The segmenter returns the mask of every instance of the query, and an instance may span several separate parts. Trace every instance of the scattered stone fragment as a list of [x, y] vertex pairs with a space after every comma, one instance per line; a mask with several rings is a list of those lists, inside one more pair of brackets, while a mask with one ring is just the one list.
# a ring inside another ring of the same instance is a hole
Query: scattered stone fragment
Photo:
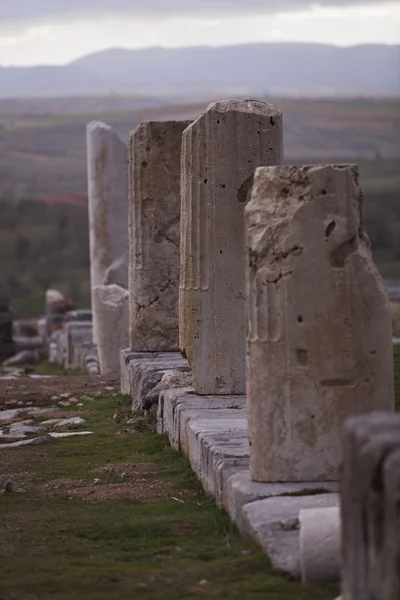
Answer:
[[290, 517], [280, 521], [280, 525], [284, 530], [289, 531], [294, 530], [299, 528], [299, 519], [295, 517]]
[[8, 444], [0, 444], [0, 449], [6, 448], [17, 447], [25, 445], [38, 445], [43, 443], [47, 443], [51, 441], [51, 436], [49, 435], [44, 435], [46, 436], [42, 436], [26, 440], [24, 440]]
[[65, 399], [69, 399], [71, 396], [71, 394], [67, 392], [65, 392], [60, 395], [60, 398]]
[[59, 407], [63, 407], [66, 408], [71, 406], [70, 402], [68, 401], [59, 401], [58, 404]]
[[80, 401], [77, 398], [73, 397], [74, 398], [70, 398], [69, 401], [69, 402], [73, 404], [76, 404]]
[[86, 420], [80, 417], [71, 417], [73, 418], [64, 419], [58, 422], [55, 426], [57, 427], [61, 427], [76, 426], [86, 423]]
[[51, 432], [47, 435], [51, 438], [56, 438], [54, 439], [61, 438], [75, 436], [86, 435], [93, 434], [93, 432], [91, 431], [73, 431], [69, 432]]
[[49, 427], [54, 426], [58, 424], [64, 420], [62, 419], [52, 419], [44, 421], [41, 424], [41, 426], [45, 427]]
[[9, 429], [9, 434], [14, 435], [24, 435], [29, 434], [36, 433], [40, 431], [40, 427], [38, 426], [26, 425], [18, 423], [11, 425]]
[[56, 396], [53, 396], [49, 399], [54, 402], [55, 402], [59, 400], [60, 398], [61, 397], [54, 395]]
[[22, 488], [14, 481], [10, 479], [11, 480], [7, 480], [2, 491], [0, 493], [24, 493], [26, 490]]

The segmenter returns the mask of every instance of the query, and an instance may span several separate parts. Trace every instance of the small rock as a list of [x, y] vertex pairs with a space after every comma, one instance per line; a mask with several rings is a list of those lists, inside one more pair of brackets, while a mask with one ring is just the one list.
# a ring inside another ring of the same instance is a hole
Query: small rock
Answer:
[[208, 583], [208, 581], [204, 579], [202, 579], [199, 583], [200, 586], [206, 586]]
[[299, 519], [296, 517], [290, 517], [280, 521], [280, 525], [283, 530], [289, 531], [294, 530], [299, 528]]
[[69, 398], [69, 402], [73, 404], [76, 404], [80, 401], [77, 398], [73, 397], [71, 398]]
[[63, 392], [65, 393], [60, 394], [60, 398], [65, 399], [69, 399], [71, 396], [71, 394], [67, 392]]
[[78, 401], [77, 406], [81, 407], [82, 405], [83, 407], [83, 403], [79, 402]]
[[[91, 431], [71, 431], [69, 432], [51, 432], [48, 434], [50, 438], [54, 438], [54, 439], [67, 437], [85, 435], [89, 435], [94, 433]], [[1, 449], [1, 444], [0, 447]]]
[[53, 396], [49, 399], [54, 402], [58, 401], [60, 397], [58, 396]]
[[21, 423], [17, 423], [9, 427], [9, 434], [12, 435], [23, 435], [35, 433], [39, 432], [40, 428], [40, 427], [36, 426], [20, 424]]
[[24, 406], [24, 402], [21, 400], [17, 402], [17, 406]]
[[70, 417], [72, 418], [64, 419], [60, 420], [55, 426], [58, 428], [58, 427], [62, 427], [77, 426], [85, 423], [87, 421], [86, 420], [80, 417]]
[[111, 392], [115, 390], [115, 388], [111, 386], [107, 386], [106, 388], [105, 386], [105, 391], [110, 392]]
[[101, 479], [97, 478], [93, 480], [95, 481], [93, 482], [95, 485], [100, 483], [100, 480]]
[[29, 401], [27, 402], [26, 403], [27, 406], [32, 406], [33, 405], [33, 401]]
[[15, 481], [11, 480], [7, 480], [2, 491], [2, 493], [11, 493], [15, 492], [22, 493], [26, 491], [18, 485]]
[[65, 400], [66, 401], [60, 401], [58, 402], [58, 406], [63, 407], [70, 407], [71, 405], [69, 401]]
[[62, 421], [64, 419], [51, 419], [41, 422], [41, 426], [46, 427], [51, 427], [56, 425]]

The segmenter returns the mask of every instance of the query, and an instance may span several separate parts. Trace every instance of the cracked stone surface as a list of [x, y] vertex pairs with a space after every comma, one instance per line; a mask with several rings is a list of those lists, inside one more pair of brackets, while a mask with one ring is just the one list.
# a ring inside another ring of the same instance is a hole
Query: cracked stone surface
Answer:
[[178, 321], [179, 266], [180, 226], [180, 166], [182, 133], [190, 123], [189, 121], [171, 121], [167, 122], [143, 122], [130, 136], [130, 183], [129, 235], [130, 247], [129, 274], [130, 306], [130, 347], [136, 351], [175, 351], [179, 348]]
[[184, 132], [182, 150], [181, 273], [179, 303], [180, 347], [186, 355], [193, 370], [195, 392], [199, 394], [243, 394], [245, 390], [245, 345], [244, 246], [244, 208], [252, 182], [255, 168], [261, 165], [278, 165], [282, 159], [282, 114], [275, 106], [259, 101], [230, 100], [214, 103]]
[[[128, 237], [128, 164], [127, 147], [112, 128], [101, 122], [94, 121], [88, 124], [87, 129], [88, 208], [89, 214], [91, 287], [110, 284], [116, 284], [128, 288], [128, 250], [129, 246]], [[93, 341], [96, 343], [98, 317], [94, 309], [93, 314]]]
[[256, 172], [251, 199], [246, 208], [247, 264], [246, 270], [248, 407], [251, 475], [253, 480], [262, 482], [293, 481], [328, 481], [337, 479], [342, 458], [342, 430], [345, 420], [351, 415], [378, 410], [394, 410], [394, 388], [390, 307], [385, 286], [372, 260], [369, 242], [362, 225], [362, 195], [358, 182], [358, 168], [354, 165], [261, 167]]

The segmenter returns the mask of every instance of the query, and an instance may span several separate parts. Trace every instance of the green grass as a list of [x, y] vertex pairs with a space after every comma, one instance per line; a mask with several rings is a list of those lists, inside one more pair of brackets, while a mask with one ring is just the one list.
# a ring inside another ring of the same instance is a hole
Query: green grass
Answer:
[[[199, 597], [282, 600], [332, 600], [338, 591], [336, 586], [306, 586], [287, 580], [272, 572], [265, 554], [255, 543], [238, 535], [225, 512], [216, 507], [212, 499], [205, 494], [184, 457], [172, 449], [165, 437], [154, 434], [151, 421], [136, 420], [133, 425], [138, 433], [124, 436], [116, 434], [126, 423], [129, 406], [122, 397], [84, 403], [86, 427], [96, 432], [90, 438], [69, 438], [44, 446], [15, 449], [3, 455], [1, 472], [12, 472], [17, 482], [28, 490], [26, 494], [5, 494], [0, 497], [1, 528], [0, 547], [0, 597], [10, 600], [52, 599], [95, 600], [114, 598], [119, 599], [179, 600]], [[101, 480], [96, 490], [122, 481], [117, 472], [99, 473], [98, 467], [128, 463], [136, 468], [145, 467], [129, 483], [156, 485], [162, 490], [161, 497], [145, 501], [116, 499], [91, 501], [81, 499], [68, 492], [69, 482], [56, 490], [45, 488], [46, 483], [59, 479], [76, 481], [72, 487], [87, 486], [98, 476]], [[119, 411], [119, 423], [112, 419], [115, 409]]]

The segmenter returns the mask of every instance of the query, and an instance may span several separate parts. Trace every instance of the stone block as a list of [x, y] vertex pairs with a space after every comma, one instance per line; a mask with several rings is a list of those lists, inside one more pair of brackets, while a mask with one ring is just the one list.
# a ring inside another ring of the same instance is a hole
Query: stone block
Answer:
[[300, 532], [300, 555], [301, 577], [303, 582], [318, 582], [340, 581], [340, 557], [341, 531], [340, 510], [339, 505], [325, 508], [315, 508], [302, 509], [299, 514]]
[[282, 114], [277, 108], [264, 102], [231, 100], [214, 103], [183, 134], [181, 191], [182, 199], [181, 232], [181, 262], [179, 316], [180, 347], [187, 357], [192, 368], [196, 394], [243, 394], [245, 390], [245, 308], [244, 285], [244, 208], [252, 183], [255, 168], [261, 165], [280, 164], [282, 157]]
[[267, 553], [274, 569], [287, 574], [298, 580], [301, 576], [299, 542], [299, 512], [304, 509], [338, 506], [339, 502], [339, 495], [334, 493], [324, 494], [298, 496], [280, 496], [252, 502], [242, 508], [241, 531], [256, 538]]
[[256, 173], [251, 199], [246, 208], [247, 263], [246, 274], [247, 316], [247, 388], [251, 471], [253, 480], [266, 482], [287, 481], [324, 481], [338, 479], [342, 453], [342, 427], [347, 417], [380, 409], [394, 410], [393, 364], [390, 308], [385, 286], [372, 260], [369, 241], [363, 229], [362, 214], [362, 196], [358, 181], [358, 168], [354, 165], [261, 167]]
[[[124, 288], [128, 288], [128, 260], [129, 252], [128, 229], [128, 157], [127, 148], [114, 130], [104, 123], [93, 121], [87, 125], [87, 157], [90, 254], [90, 272], [92, 289], [98, 286], [110, 284], [116, 284]], [[94, 310], [93, 315], [93, 334], [95, 344], [97, 339], [97, 316]]]
[[97, 343], [100, 371], [102, 375], [120, 372], [120, 350], [128, 344], [129, 338], [129, 292], [125, 289], [115, 284], [111, 285], [97, 286], [92, 290], [93, 311], [96, 315], [97, 323]]
[[165, 374], [178, 371], [184, 373], [189, 370], [189, 366], [187, 362], [179, 353], [169, 352], [150, 352], [146, 353], [134, 352], [129, 349], [123, 349], [120, 353], [121, 383], [121, 392], [132, 397], [132, 410], [137, 411], [148, 410], [155, 404], [157, 404], [161, 389], [155, 390], [156, 386], [160, 383]]
[[71, 322], [65, 324], [64, 335], [60, 335], [59, 340], [59, 351], [60, 359], [63, 355], [63, 364], [64, 368], [69, 369], [79, 368], [78, 354], [81, 347], [84, 343], [92, 340], [93, 331], [92, 328], [92, 324], [87, 322]]
[[179, 347], [178, 321], [180, 219], [180, 163], [182, 134], [190, 121], [172, 121], [168, 122], [143, 122], [130, 136], [130, 212], [129, 221], [130, 243], [129, 279], [130, 301], [130, 347], [136, 351], [176, 351]]

